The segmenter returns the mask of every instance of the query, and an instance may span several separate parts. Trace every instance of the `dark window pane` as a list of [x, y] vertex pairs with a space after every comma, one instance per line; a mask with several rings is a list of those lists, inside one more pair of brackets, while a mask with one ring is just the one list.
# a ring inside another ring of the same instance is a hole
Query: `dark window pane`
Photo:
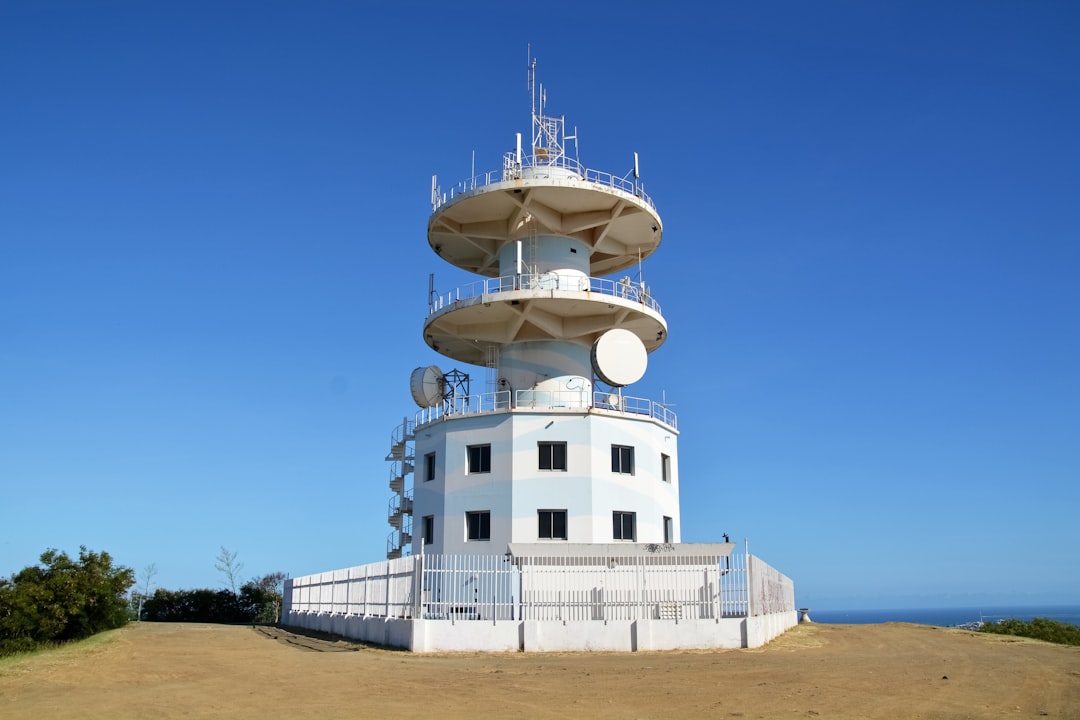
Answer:
[[566, 442], [538, 442], [539, 456], [539, 469], [544, 470], [564, 471], [567, 469], [566, 458]]
[[554, 512], [552, 519], [552, 537], [556, 539], [567, 539], [567, 516], [565, 511]]
[[467, 540], [490, 540], [490, 511], [485, 511], [481, 512], [466, 512]]
[[554, 443], [552, 449], [552, 469], [565, 471], [567, 468], [567, 457], [566, 459], [567, 450], [566, 443]]
[[613, 538], [616, 540], [622, 540], [633, 541], [635, 538], [635, 522], [636, 514], [631, 512], [619, 512], [617, 511], [613, 513]]
[[491, 445], [478, 445], [467, 447], [468, 459], [468, 473], [486, 473], [491, 471]]

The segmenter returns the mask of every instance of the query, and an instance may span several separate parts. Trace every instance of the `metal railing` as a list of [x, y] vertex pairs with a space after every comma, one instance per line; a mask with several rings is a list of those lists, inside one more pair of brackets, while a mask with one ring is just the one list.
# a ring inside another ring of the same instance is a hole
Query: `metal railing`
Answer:
[[667, 619], [708, 619], [745, 616], [746, 604], [746, 561], [712, 556], [689, 556], [671, 557], [644, 555], [618, 558], [594, 557], [524, 558], [521, 562], [522, 584], [521, 619], [552, 621]]
[[638, 180], [617, 176], [607, 172], [586, 168], [577, 160], [564, 155], [545, 157], [523, 155], [519, 165], [514, 153], [508, 153], [502, 168], [486, 172], [458, 182], [446, 191], [434, 186], [432, 194], [432, 213], [459, 195], [472, 192], [485, 186], [514, 180], [538, 178], [565, 181], [569, 184], [588, 183], [620, 191], [637, 197], [655, 212], [655, 204]]
[[543, 292], [552, 291], [579, 292], [626, 300], [640, 305], [662, 315], [659, 303], [652, 298], [650, 290], [643, 282], [636, 282], [627, 277], [617, 280], [576, 275], [551, 273], [540, 273], [503, 276], [475, 281], [429, 299], [429, 314], [433, 314], [458, 302], [513, 291], [531, 291]]
[[595, 392], [591, 394], [583, 390], [505, 390], [466, 396], [458, 396], [437, 406], [420, 409], [415, 416], [414, 427], [419, 428], [432, 422], [461, 416], [518, 411], [530, 411], [583, 412], [595, 410], [628, 416], [642, 416], [649, 417], [677, 430], [677, 415], [667, 405], [646, 398], [627, 396], [609, 392]]
[[795, 611], [793, 581], [744, 550], [722, 558], [714, 555], [651, 555], [608, 557], [538, 557], [419, 555], [290, 579], [285, 588], [285, 612], [373, 617], [407, 617], [460, 620], [544, 620], [549, 621], [703, 619], [758, 616]]
[[477, 620], [520, 620], [517, 601], [521, 596], [521, 577], [516, 567], [504, 556], [421, 555], [416, 556], [421, 568], [418, 574], [422, 579], [417, 616], [426, 619]]

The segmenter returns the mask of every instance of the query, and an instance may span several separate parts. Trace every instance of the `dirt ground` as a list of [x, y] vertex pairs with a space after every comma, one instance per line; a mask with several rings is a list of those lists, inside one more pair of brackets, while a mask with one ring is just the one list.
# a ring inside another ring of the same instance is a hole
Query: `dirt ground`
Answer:
[[275, 629], [211, 625], [141, 623], [59, 650], [0, 661], [0, 718], [321, 718], [589, 718], [970, 718], [1080, 718], [1080, 648], [918, 625], [802, 625], [757, 650], [628, 653], [419, 655], [293, 634]]

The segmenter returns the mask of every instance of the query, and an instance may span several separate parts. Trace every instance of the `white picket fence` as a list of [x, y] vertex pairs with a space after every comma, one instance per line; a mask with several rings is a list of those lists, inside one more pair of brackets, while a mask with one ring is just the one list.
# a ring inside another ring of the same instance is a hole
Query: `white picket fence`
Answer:
[[285, 584], [285, 618], [289, 613], [384, 618], [450, 619], [456, 621], [540, 620], [545, 621], [673, 620], [747, 617], [795, 612], [793, 581], [745, 551], [727, 556], [653, 553], [590, 557], [419, 555], [289, 579]]

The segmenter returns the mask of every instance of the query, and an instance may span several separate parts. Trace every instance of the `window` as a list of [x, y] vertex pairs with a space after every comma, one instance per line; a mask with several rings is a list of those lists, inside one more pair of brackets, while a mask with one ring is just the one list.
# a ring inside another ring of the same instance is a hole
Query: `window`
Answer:
[[468, 455], [468, 473], [491, 473], [491, 445], [476, 445], [467, 447]]
[[434, 515], [429, 515], [422, 518], [422, 539], [424, 544], [428, 545], [432, 543], [434, 538]]
[[663, 519], [664, 543], [674, 543], [673, 518], [664, 515]]
[[466, 512], [466, 518], [467, 540], [472, 541], [479, 541], [490, 540], [490, 511], [474, 511], [470, 512]]
[[567, 471], [567, 447], [565, 442], [538, 442], [539, 454], [539, 470], [563, 471]]
[[636, 537], [636, 513], [630, 512], [615, 511], [613, 514], [613, 540], [634, 541]]
[[539, 523], [538, 534], [539, 539], [548, 539], [567, 540], [567, 510], [538, 510], [538, 516]]
[[671, 459], [669, 455], [661, 453], [661, 476], [663, 481], [670, 483], [671, 481]]
[[634, 474], [634, 448], [628, 446], [612, 445], [611, 451], [612, 461], [612, 472], [623, 474]]
[[429, 453], [424, 456], [424, 480], [428, 482], [435, 480], [436, 464], [436, 453]]

